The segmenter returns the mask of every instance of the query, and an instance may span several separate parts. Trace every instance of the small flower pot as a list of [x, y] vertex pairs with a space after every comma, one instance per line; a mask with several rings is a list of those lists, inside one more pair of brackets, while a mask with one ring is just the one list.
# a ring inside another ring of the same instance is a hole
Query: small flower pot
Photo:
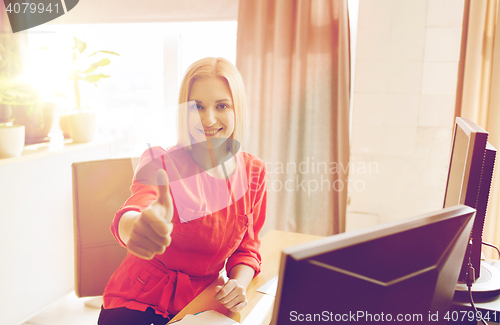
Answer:
[[77, 113], [68, 115], [69, 121], [69, 125], [70, 135], [74, 143], [84, 143], [93, 141], [95, 139], [97, 131], [97, 114], [94, 112], [81, 112]]
[[62, 131], [65, 139], [70, 138], [71, 138], [69, 124], [69, 115], [67, 114], [62, 114], [61, 116], [60, 114], [59, 124]]
[[5, 158], [16, 157], [21, 155], [23, 151], [25, 143], [25, 126], [21, 125], [14, 125], [10, 126], [0, 126], [0, 158]]
[[51, 140], [48, 136], [52, 126], [55, 109], [55, 104], [47, 102], [38, 102], [32, 107], [27, 105], [21, 106], [15, 106], [13, 110], [14, 122], [16, 124], [25, 126], [25, 144], [31, 144], [45, 142]]

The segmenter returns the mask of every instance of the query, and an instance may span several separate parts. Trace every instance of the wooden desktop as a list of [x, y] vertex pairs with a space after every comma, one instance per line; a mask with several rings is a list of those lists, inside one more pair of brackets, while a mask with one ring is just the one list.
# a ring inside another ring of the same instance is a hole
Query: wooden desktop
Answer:
[[278, 275], [282, 249], [286, 247], [292, 246], [316, 240], [322, 238], [321, 236], [295, 233], [274, 230], [270, 230], [262, 237], [261, 244], [262, 267], [261, 273], [252, 280], [247, 289], [247, 294], [248, 306], [239, 313], [233, 313], [227, 309], [214, 299], [215, 291], [214, 287], [224, 282], [222, 275], [201, 293], [169, 322], [169, 324], [181, 319], [188, 314], [193, 314], [207, 310], [215, 310], [243, 324], [261, 325], [267, 325], [271, 322], [273, 302], [275, 297], [255, 291], [260, 287]]

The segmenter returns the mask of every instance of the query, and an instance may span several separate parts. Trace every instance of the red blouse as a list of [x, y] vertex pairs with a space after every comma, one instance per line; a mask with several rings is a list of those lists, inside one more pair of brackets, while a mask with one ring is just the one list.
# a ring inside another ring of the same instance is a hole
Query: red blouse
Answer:
[[115, 215], [111, 228], [112, 233], [121, 245], [125, 246], [118, 233], [118, 227], [121, 216], [129, 210], [141, 211], [152, 203], [158, 196], [157, 188], [154, 184], [156, 170], [163, 167], [168, 174], [171, 192], [175, 207], [172, 221], [174, 225], [171, 245], [161, 254], [148, 261], [128, 253], [121, 265], [113, 275], [107, 285], [103, 296], [105, 309], [121, 307], [144, 311], [150, 306], [159, 314], [165, 317], [176, 314], [213, 281], [217, 278], [224, 265], [229, 273], [232, 267], [238, 264], [245, 264], [253, 268], [256, 276], [260, 271], [261, 263], [259, 233], [265, 221], [266, 205], [266, 177], [265, 166], [262, 160], [248, 153], [240, 151], [235, 155], [237, 167], [235, 171], [227, 180], [212, 177], [196, 164], [187, 150], [179, 147], [173, 147], [166, 150], [160, 147], [154, 147], [144, 152], [135, 173], [131, 189], [132, 195]]

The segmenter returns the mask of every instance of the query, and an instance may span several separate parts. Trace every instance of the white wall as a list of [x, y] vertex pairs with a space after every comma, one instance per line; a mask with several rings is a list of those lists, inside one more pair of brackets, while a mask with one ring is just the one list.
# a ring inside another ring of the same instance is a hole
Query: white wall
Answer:
[[0, 324], [5, 325], [19, 324], [31, 317], [43, 307], [74, 289], [74, 256], [72, 186], [72, 173], [71, 166], [73, 162], [108, 158], [112, 155], [110, 142], [98, 143], [71, 145], [62, 151], [52, 152], [45, 150], [31, 154], [29, 153], [46, 144], [25, 147], [23, 157], [0, 159], [0, 207], [0, 285]]
[[360, 0], [359, 9], [354, 84], [351, 154], [350, 180], [353, 185], [349, 194], [350, 201], [347, 212], [347, 231], [389, 221], [409, 217], [441, 208], [444, 198], [453, 124], [456, 87], [462, 28], [463, 0]]
[[238, 1], [234, 0], [212, 0], [208, 1], [204, 0], [149, 0], [145, 1], [129, 0], [81, 0], [75, 7], [64, 15], [50, 22], [50, 24], [70, 24], [93, 23], [120, 23], [143, 22], [162, 22], [185, 21], [215, 21], [236, 20], [238, 11]]

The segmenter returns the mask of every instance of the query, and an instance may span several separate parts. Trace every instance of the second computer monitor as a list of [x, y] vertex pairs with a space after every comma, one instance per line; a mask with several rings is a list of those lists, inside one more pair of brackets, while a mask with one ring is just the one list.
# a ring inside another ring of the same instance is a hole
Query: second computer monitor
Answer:
[[463, 204], [475, 208], [477, 211], [471, 235], [471, 243], [463, 262], [459, 279], [465, 281], [469, 262], [470, 262], [475, 270], [475, 278], [477, 279], [480, 275], [480, 268], [482, 237], [488, 199], [496, 153], [496, 149], [487, 142], [488, 134], [485, 130], [467, 118], [463, 118], [457, 117], [455, 126], [444, 203], [444, 207], [453, 206], [459, 204]]

